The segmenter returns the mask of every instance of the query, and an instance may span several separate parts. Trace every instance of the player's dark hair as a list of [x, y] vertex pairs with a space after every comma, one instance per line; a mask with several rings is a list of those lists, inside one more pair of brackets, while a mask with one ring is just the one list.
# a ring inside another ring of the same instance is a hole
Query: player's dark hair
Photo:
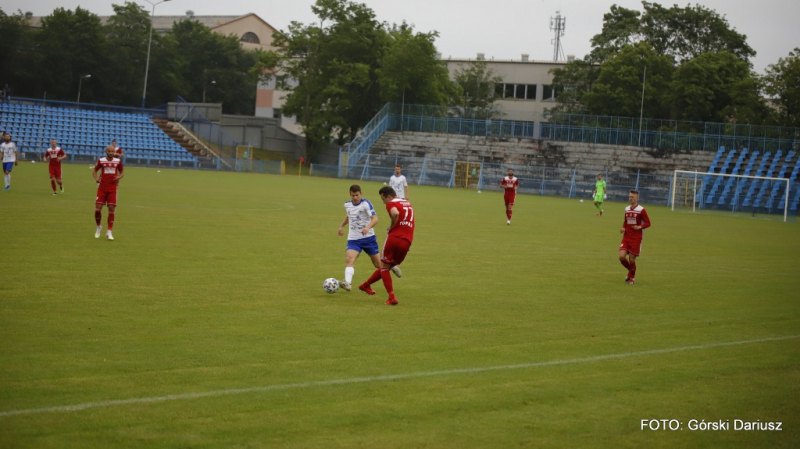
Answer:
[[389, 186], [383, 186], [379, 191], [379, 195], [389, 197], [396, 197], [397, 195], [396, 191], [391, 187]]
[[396, 164], [395, 167], [397, 167], [402, 168], [402, 165], [398, 164]]
[[630, 193], [636, 194], [638, 197], [639, 193], [638, 190], [630, 190]]
[[352, 193], [360, 192], [362, 191], [360, 186], [355, 184], [353, 185], [351, 185], [349, 191]]

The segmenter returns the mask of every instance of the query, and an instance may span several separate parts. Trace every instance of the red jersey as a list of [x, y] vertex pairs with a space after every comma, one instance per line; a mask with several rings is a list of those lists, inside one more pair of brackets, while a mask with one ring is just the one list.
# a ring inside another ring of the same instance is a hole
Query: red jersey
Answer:
[[121, 147], [117, 146], [114, 149], [114, 153], [115, 157], [120, 157], [124, 155], [124, 154]]
[[61, 165], [61, 161], [57, 159], [65, 155], [65, 153], [61, 147], [57, 147], [55, 148], [49, 147], [46, 151], [45, 159], [49, 160], [49, 165], [52, 167], [56, 167]]
[[102, 157], [97, 162], [94, 168], [94, 171], [101, 170], [100, 189], [109, 190], [116, 190], [119, 182], [115, 180], [117, 173], [123, 173], [123, 164], [121, 160], [117, 158], [113, 158], [110, 160], [106, 157]]
[[501, 182], [500, 185], [505, 188], [505, 194], [515, 194], [516, 190], [515, 189], [519, 187], [519, 182], [518, 178], [514, 176], [510, 177], [506, 175]]
[[[637, 205], [634, 209], [629, 206], [625, 207], [625, 218], [623, 222], [624, 235], [623, 239], [638, 241], [641, 241], [643, 237], [643, 229], [650, 227], [651, 223], [646, 210], [641, 205]], [[638, 230], [632, 228], [637, 225], [643, 228]]]
[[397, 209], [399, 213], [396, 224], [389, 231], [389, 236], [392, 236], [406, 240], [410, 243], [413, 241], [413, 237], [415, 224], [414, 217], [414, 212], [412, 206], [409, 201], [399, 198], [395, 198], [386, 204], [386, 210], [391, 214], [391, 209]]

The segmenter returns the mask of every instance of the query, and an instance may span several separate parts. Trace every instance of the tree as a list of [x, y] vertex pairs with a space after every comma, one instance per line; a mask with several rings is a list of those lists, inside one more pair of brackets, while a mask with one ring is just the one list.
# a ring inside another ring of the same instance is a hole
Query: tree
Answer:
[[600, 66], [581, 60], [575, 60], [568, 63], [562, 68], [552, 69], [553, 79], [553, 88], [560, 94], [556, 97], [557, 105], [549, 110], [555, 113], [587, 113], [588, 109], [585, 103], [584, 95], [590, 92], [600, 73]]
[[769, 115], [761, 98], [758, 78], [751, 72], [749, 64], [731, 53], [722, 51], [704, 53], [678, 67], [671, 83], [667, 100], [672, 104], [674, 118], [688, 120], [720, 122], [725, 121], [733, 122], [760, 123]]
[[[599, 75], [591, 90], [585, 94], [581, 98], [590, 114], [639, 117], [641, 107], [646, 117], [666, 118], [670, 115], [665, 96], [669, 90], [669, 85], [674, 68], [670, 57], [658, 54], [646, 43], [639, 43], [623, 47], [619, 53], [605, 62], [600, 68]], [[644, 81], [644, 102], [642, 106], [642, 89]], [[646, 66], [646, 80], [643, 78]]]
[[37, 92], [41, 90], [40, 74], [37, 69], [41, 66], [42, 56], [39, 50], [37, 38], [38, 30], [29, 27], [23, 13], [19, 11], [12, 15], [8, 15], [0, 9], [0, 62], [0, 86], [9, 83], [15, 93], [33, 91]]
[[727, 51], [746, 61], [756, 53], [747, 43], [745, 36], [732, 29], [726, 19], [715, 12], [700, 5], [679, 8], [676, 4], [666, 10], [660, 4], [643, 1], [644, 14], [615, 5], [611, 7], [611, 12], [604, 15], [604, 22], [602, 32], [592, 38], [593, 49], [589, 58], [591, 62], [603, 62], [618, 52], [623, 46], [640, 42], [648, 42], [658, 54], [669, 55], [679, 64], [707, 52]]
[[404, 23], [400, 27], [394, 27], [388, 33], [388, 45], [379, 62], [380, 66], [377, 73], [381, 90], [381, 102], [403, 102], [407, 104], [448, 105], [458, 96], [458, 92], [450, 81], [446, 63], [437, 59], [434, 42], [439, 33], [414, 33], [412, 27]]
[[[115, 82], [108, 85], [104, 93], [105, 102], [122, 105], [130, 105], [137, 104], [141, 99], [147, 52], [147, 45], [150, 29], [150, 14], [142, 7], [134, 3], [127, 2], [123, 5], [112, 5], [115, 13], [109, 20], [105, 28], [107, 40], [109, 60], [107, 65], [111, 67]], [[159, 38], [154, 35], [154, 39], [158, 44]], [[139, 89], [133, 88], [138, 85]]]
[[[254, 52], [243, 50], [236, 36], [223, 36], [210, 30], [207, 26], [191, 20], [185, 20], [175, 23], [170, 33], [173, 40], [166, 42], [165, 51], [175, 46], [166, 56], [179, 59], [174, 68], [181, 73], [174, 81], [178, 86], [172, 85], [173, 99], [176, 92], [190, 102], [201, 102], [204, 90], [211, 93], [216, 101], [223, 100], [223, 111], [230, 113], [254, 113], [256, 81], [249, 74], [249, 70], [255, 63], [257, 57]], [[169, 86], [171, 73], [163, 68], [164, 58], [156, 58], [157, 65], [162, 68], [153, 74], [154, 80]]]
[[609, 13], [604, 14], [603, 19], [603, 27], [600, 33], [592, 37], [591, 42], [593, 48], [587, 59], [590, 63], [600, 63], [608, 59], [619, 52], [624, 46], [640, 42], [643, 39], [641, 35], [641, 14], [637, 11], [621, 7], [616, 5], [611, 6]]
[[777, 121], [781, 126], [794, 127], [800, 128], [800, 48], [796, 48], [785, 58], [780, 58], [777, 63], [768, 66], [764, 80], [765, 84], [765, 92], [771, 97], [777, 111]]
[[502, 82], [502, 78], [494, 74], [493, 70], [489, 68], [485, 61], [473, 61], [465, 68], [457, 70], [454, 75], [455, 82], [463, 92], [463, 103], [465, 107], [481, 110], [487, 110], [494, 109], [494, 104], [498, 96], [496, 90], [496, 85]]
[[92, 74], [91, 83], [84, 82], [81, 99], [89, 101], [106, 98], [104, 94], [116, 81], [113, 68], [109, 67], [105, 33], [98, 16], [78, 7], [74, 12], [58, 7], [51, 15], [42, 19], [42, 27], [38, 36], [39, 50], [43, 59], [43, 66], [39, 67], [42, 82], [51, 97], [70, 100], [76, 98], [80, 78], [87, 74]]
[[405, 91], [406, 100], [437, 104], [442, 104], [454, 96], [455, 90], [449, 83], [447, 72], [441, 62], [436, 60], [433, 42], [437, 33], [414, 33], [411, 27], [405, 24], [391, 28], [377, 21], [373, 11], [364, 5], [344, 0], [317, 0], [312, 10], [319, 19], [318, 23], [307, 25], [292, 21], [287, 31], [275, 33], [273, 43], [279, 50], [262, 54], [254, 70], [263, 80], [276, 79], [279, 87], [291, 89], [282, 108], [283, 115], [294, 115], [303, 127], [308, 149], [312, 154], [314, 149], [334, 139], [337, 143], [342, 144], [354, 138], [361, 127], [377, 113], [387, 100], [398, 101], [402, 99]]
[[317, 0], [312, 10], [319, 19], [319, 23], [308, 25], [292, 21], [287, 31], [274, 34], [273, 44], [280, 50], [262, 54], [256, 69], [264, 81], [276, 76], [281, 88], [291, 88], [282, 109], [282, 114], [295, 116], [303, 127], [309, 152], [326, 143], [335, 135], [340, 144], [353, 138], [359, 126], [368, 121], [380, 107], [380, 91], [376, 72], [382, 53], [386, 46], [386, 33], [376, 20], [372, 11], [364, 5], [340, 0]]

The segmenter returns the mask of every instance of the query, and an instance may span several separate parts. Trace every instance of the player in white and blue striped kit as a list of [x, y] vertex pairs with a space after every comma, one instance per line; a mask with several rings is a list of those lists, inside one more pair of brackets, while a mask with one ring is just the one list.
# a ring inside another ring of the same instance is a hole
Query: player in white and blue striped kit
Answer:
[[[378, 224], [378, 217], [371, 202], [361, 197], [362, 193], [359, 185], [351, 185], [350, 192], [351, 201], [345, 203], [346, 216], [338, 230], [338, 236], [344, 236], [344, 226], [349, 225], [349, 230], [346, 251], [345, 279], [340, 283], [343, 289], [350, 291], [354, 272], [354, 264], [362, 250], [368, 254], [375, 268], [380, 268], [380, 251], [373, 227]], [[393, 271], [397, 277], [403, 276], [399, 269]]]

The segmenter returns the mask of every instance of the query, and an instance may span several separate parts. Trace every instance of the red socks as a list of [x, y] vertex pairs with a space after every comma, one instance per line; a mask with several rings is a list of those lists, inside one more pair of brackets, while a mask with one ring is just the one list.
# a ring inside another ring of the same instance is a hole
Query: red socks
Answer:
[[113, 230], [113, 226], [115, 217], [115, 214], [112, 212], [111, 211], [108, 215], [107, 224], [108, 222], [108, 228], [106, 228], [110, 231]]
[[389, 294], [389, 298], [394, 297], [393, 286], [390, 269], [380, 269], [380, 275], [383, 281], [384, 286], [386, 290]]
[[95, 214], [96, 225], [99, 226], [101, 225], [102, 214], [101, 211], [97, 211], [96, 209]]
[[631, 266], [629, 263], [627, 259], [620, 259], [620, 262], [626, 269], [631, 270]]
[[56, 193], [56, 184], [54, 180], [51, 180], [51, 185], [54, 193], [55, 191]]
[[635, 277], [636, 267], [636, 263], [631, 263], [630, 266], [630, 277], [633, 278]]
[[370, 286], [374, 283], [381, 279], [381, 274], [380, 269], [376, 269], [370, 277], [364, 284], [368, 286]]
[[370, 277], [365, 283], [367, 287], [376, 282], [380, 279], [383, 281], [384, 286], [390, 297], [394, 297], [392, 280], [391, 273], [389, 269], [376, 269]]

